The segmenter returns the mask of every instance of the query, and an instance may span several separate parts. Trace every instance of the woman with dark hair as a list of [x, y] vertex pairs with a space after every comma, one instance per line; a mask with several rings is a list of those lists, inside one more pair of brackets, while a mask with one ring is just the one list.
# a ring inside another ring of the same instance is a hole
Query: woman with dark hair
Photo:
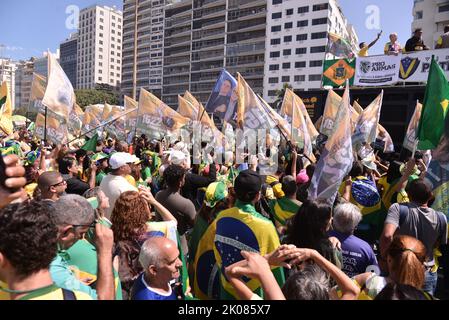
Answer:
[[341, 269], [342, 263], [342, 256], [340, 251], [334, 248], [327, 234], [331, 226], [332, 214], [332, 208], [324, 202], [312, 201], [306, 201], [300, 208], [295, 216], [287, 222], [287, 226], [286, 237], [284, 241], [285, 244], [292, 244], [299, 248], [305, 248], [314, 249], [331, 262]]
[[[142, 244], [151, 237], [165, 235], [176, 242], [176, 230], [177, 222], [171, 213], [156, 200], [148, 189], [141, 186], [139, 189], [140, 192], [130, 191], [122, 193], [115, 203], [111, 218], [115, 244], [115, 256], [119, 256], [119, 273], [122, 286], [123, 298], [127, 300], [134, 281], [143, 270], [139, 262], [139, 255]], [[150, 210], [150, 205], [154, 206], [157, 211], [165, 222], [152, 222], [153, 216]]]
[[433, 300], [436, 299], [427, 293], [412, 286], [403, 284], [389, 283], [383, 289], [375, 298], [374, 300]]
[[409, 285], [419, 289], [423, 288], [425, 277], [425, 270], [424, 263], [426, 259], [426, 249], [422, 242], [410, 236], [401, 235], [394, 238], [387, 252], [388, 277], [383, 277], [371, 272], [364, 273], [359, 275], [354, 278], [360, 286], [362, 292], [372, 299], [378, 295], [387, 284], [392, 283]]

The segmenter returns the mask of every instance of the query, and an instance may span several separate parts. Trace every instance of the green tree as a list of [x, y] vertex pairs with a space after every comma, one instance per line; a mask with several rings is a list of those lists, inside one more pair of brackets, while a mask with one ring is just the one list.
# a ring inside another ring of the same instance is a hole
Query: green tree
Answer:
[[287, 89], [292, 89], [292, 87], [290, 84], [286, 83], [284, 83], [282, 89], [276, 91], [276, 99], [274, 103], [273, 104], [274, 109], [278, 110], [281, 108], [284, 98], [285, 94]]
[[95, 104], [100, 104], [107, 103], [113, 105], [119, 105], [119, 94], [113, 91], [106, 90], [90, 89], [87, 90], [75, 90], [76, 100], [77, 98], [77, 104], [84, 110], [87, 106]]

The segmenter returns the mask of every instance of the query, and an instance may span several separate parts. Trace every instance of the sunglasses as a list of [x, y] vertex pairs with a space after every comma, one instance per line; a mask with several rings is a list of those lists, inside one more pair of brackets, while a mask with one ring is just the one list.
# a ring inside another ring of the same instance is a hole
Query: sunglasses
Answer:
[[56, 184], [50, 186], [49, 188], [54, 187], [63, 186], [61, 185], [65, 185], [68, 183], [64, 180]]

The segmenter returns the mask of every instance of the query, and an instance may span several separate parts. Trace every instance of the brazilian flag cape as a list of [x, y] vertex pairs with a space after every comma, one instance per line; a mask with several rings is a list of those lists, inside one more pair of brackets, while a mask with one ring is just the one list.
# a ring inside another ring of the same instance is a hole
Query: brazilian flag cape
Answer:
[[[251, 204], [247, 204], [237, 201], [235, 207], [222, 211], [217, 217], [206, 233], [211, 232], [210, 237], [214, 236], [214, 243], [213, 250], [217, 266], [220, 271], [220, 275], [221, 289], [220, 298], [225, 300], [234, 299], [239, 299], [233, 287], [227, 280], [224, 272], [225, 268], [235, 263], [244, 259], [241, 255], [241, 251], [257, 252], [263, 255], [270, 253], [280, 246], [279, 238], [275, 228], [272, 222], [258, 213]], [[249, 279], [244, 277], [243, 279], [252, 291], [263, 298], [263, 293], [260, 282], [255, 279]], [[285, 281], [283, 269], [279, 267], [274, 267], [272, 271], [279, 285], [282, 287]], [[196, 254], [201, 256], [201, 251]]]
[[[86, 240], [83, 239], [78, 241], [71, 247], [67, 251], [69, 257], [68, 262], [77, 279], [83, 282], [88, 284], [90, 286], [95, 287], [95, 283], [97, 280], [97, 252], [95, 246]], [[118, 274], [117, 270], [114, 270], [114, 279], [116, 295], [116, 300], [122, 300], [122, 292], [121, 283]]]
[[301, 206], [297, 204], [288, 198], [286, 197], [282, 197], [282, 198], [275, 200], [271, 200], [270, 203], [270, 208], [271, 212], [277, 222], [278, 221], [281, 225], [285, 225], [287, 220], [293, 217], [298, 211], [300, 207]]

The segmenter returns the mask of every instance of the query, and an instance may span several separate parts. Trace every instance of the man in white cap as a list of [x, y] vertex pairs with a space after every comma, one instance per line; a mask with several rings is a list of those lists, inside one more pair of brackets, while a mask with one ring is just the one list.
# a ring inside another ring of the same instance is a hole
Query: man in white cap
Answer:
[[106, 218], [110, 219], [111, 214], [115, 205], [115, 201], [119, 198], [121, 194], [127, 191], [138, 191], [135, 187], [130, 184], [124, 177], [132, 172], [129, 164], [136, 162], [136, 157], [127, 153], [118, 152], [113, 154], [109, 160], [109, 165], [112, 171], [105, 177], [103, 179], [100, 185], [100, 188], [109, 199], [110, 207], [106, 209]]

